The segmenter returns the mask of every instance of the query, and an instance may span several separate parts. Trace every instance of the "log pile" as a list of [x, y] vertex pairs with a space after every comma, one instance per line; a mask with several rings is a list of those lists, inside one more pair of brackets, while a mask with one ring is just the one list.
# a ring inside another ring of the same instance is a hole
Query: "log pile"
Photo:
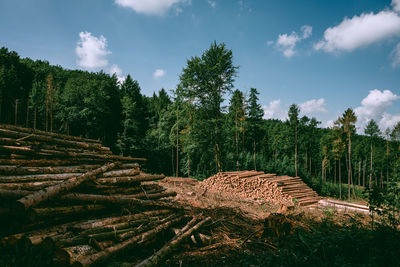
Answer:
[[232, 172], [221, 172], [203, 181], [200, 186], [205, 189], [217, 192], [222, 192], [228, 195], [244, 198], [258, 200], [275, 203], [284, 203], [291, 204], [292, 202], [296, 202], [303, 206], [317, 203], [320, 199], [317, 193], [305, 184], [299, 177], [279, 176], [275, 174], [265, 174], [264, 172], [250, 171], [236, 171]]
[[[0, 265], [31, 265], [90, 266], [105, 262], [115, 255], [120, 255], [135, 248], [151, 247], [155, 243], [162, 247], [161, 254], [149, 255], [138, 255], [137, 262], [143, 261], [144, 257], [151, 256], [142, 264], [148, 266], [152, 262], [158, 262], [170, 252], [173, 247], [182, 242], [208, 220], [196, 215], [192, 220], [183, 207], [171, 202], [169, 198], [175, 196], [176, 192], [167, 192], [162, 186], [149, 182], [165, 178], [164, 175], [153, 175], [142, 172], [138, 163], [146, 161], [142, 158], [135, 158], [113, 155], [109, 148], [102, 146], [100, 141], [51, 133], [7, 125], [0, 125], [0, 255], [9, 255], [5, 261], [0, 257]], [[172, 238], [165, 248], [158, 244], [160, 236]], [[190, 225], [183, 228], [173, 237], [171, 228], [183, 226], [189, 221]]]

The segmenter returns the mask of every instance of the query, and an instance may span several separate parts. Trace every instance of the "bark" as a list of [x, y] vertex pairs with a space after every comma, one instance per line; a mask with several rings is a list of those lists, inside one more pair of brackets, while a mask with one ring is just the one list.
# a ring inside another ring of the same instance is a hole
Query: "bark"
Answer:
[[4, 183], [15, 183], [32, 182], [53, 181], [63, 181], [67, 179], [80, 176], [83, 173], [61, 173], [59, 174], [44, 174], [28, 175], [12, 176], [8, 176], [0, 177], [0, 186]]
[[141, 262], [135, 266], [140, 267], [155, 266], [159, 265], [162, 261], [164, 259], [175, 249], [187, 239], [196, 231], [205, 224], [212, 219], [208, 217], [193, 226], [189, 226], [192, 222], [190, 222], [167, 243], [159, 250], [150, 257]]
[[361, 186], [361, 166], [362, 162], [360, 159], [358, 166], [359, 164], [358, 175], [358, 186]]
[[341, 199], [341, 190], [342, 186], [341, 177], [341, 160], [339, 157], [339, 199]]
[[77, 177], [73, 177], [57, 185], [51, 186], [24, 197], [17, 201], [16, 208], [16, 213], [25, 211], [29, 208], [35, 206], [45, 200], [51, 199], [58, 194], [68, 191], [78, 186], [84, 182], [90, 180], [95, 179], [97, 175], [98, 175], [114, 168], [119, 165], [116, 163], [109, 163], [99, 168], [81, 175]]
[[137, 175], [141, 172], [137, 169], [123, 169], [125, 170], [120, 170], [110, 171], [103, 173], [100, 177], [106, 178], [109, 177], [118, 177], [133, 176]]
[[[86, 172], [93, 169], [101, 167], [101, 165], [91, 165], [71, 166], [37, 167], [33, 167], [13, 166], [7, 165], [1, 166], [0, 164], [0, 175], [25, 175], [30, 174], [28, 175], [39, 174], [56, 174], [75, 173], [79, 173]], [[0, 176], [0, 181], [2, 178]]]
[[7, 125], [2, 124], [0, 127], [3, 128], [10, 130], [24, 133], [42, 135], [50, 137], [55, 137], [66, 140], [77, 141], [91, 143], [101, 145], [101, 141], [99, 140], [91, 139], [80, 137], [78, 137], [67, 135], [57, 133], [49, 132], [27, 128], [17, 126]]
[[69, 206], [53, 207], [37, 208], [33, 208], [27, 212], [27, 217], [31, 222], [41, 219], [46, 219], [63, 217], [68, 216], [72, 216], [82, 214], [88, 214], [106, 209], [108, 207], [101, 205], [97, 205], [91, 204], [93, 205], [79, 205]]
[[372, 169], [373, 163], [373, 156], [372, 143], [371, 141], [370, 154], [370, 170], [369, 185], [370, 190], [372, 187], [372, 177], [373, 167]]
[[43, 189], [48, 187], [51, 186], [59, 185], [62, 181], [40, 181], [42, 182], [38, 182], [12, 183], [0, 183], [0, 190], [29, 190], [31, 191]]
[[180, 217], [168, 222], [158, 226], [151, 230], [137, 236], [135, 236], [116, 245], [109, 247], [102, 251], [97, 253], [75, 262], [73, 266], [92, 266], [95, 264], [97, 265], [104, 262], [108, 259], [113, 256], [137, 245], [140, 241], [144, 242], [153, 238], [163, 231], [182, 220], [182, 217]]
[[153, 181], [163, 179], [166, 177], [162, 174], [163, 175], [149, 175], [143, 174], [141, 175], [132, 176], [120, 177], [100, 178], [95, 181], [99, 184], [106, 184], [108, 185], [132, 183], [137, 183], [145, 181]]
[[16, 190], [0, 189], [0, 198], [3, 199], [15, 199], [20, 198], [29, 194], [33, 192], [25, 190]]
[[91, 255], [97, 252], [92, 246], [88, 245], [79, 245], [77, 246], [69, 247], [56, 249], [56, 250], [53, 255], [54, 264], [57, 265], [66, 265], [68, 266], [72, 264], [76, 261], [78, 261], [83, 258]]
[[157, 207], [173, 209], [181, 209], [181, 206], [172, 203], [168, 203], [160, 201], [144, 200], [130, 198], [126, 197], [122, 197], [102, 195], [87, 194], [77, 193], [72, 193], [59, 197], [63, 200], [76, 201], [91, 203], [94, 203], [110, 205], [127, 205], [132, 206], [153, 207]]
[[86, 229], [90, 229], [94, 228], [103, 227], [107, 225], [114, 224], [122, 222], [127, 221], [142, 219], [146, 219], [157, 216], [162, 215], [170, 214], [172, 210], [163, 209], [161, 210], [155, 210], [138, 213], [129, 215], [112, 217], [104, 218], [95, 220], [95, 221], [88, 222], [81, 224], [75, 224], [74, 228], [83, 230]]

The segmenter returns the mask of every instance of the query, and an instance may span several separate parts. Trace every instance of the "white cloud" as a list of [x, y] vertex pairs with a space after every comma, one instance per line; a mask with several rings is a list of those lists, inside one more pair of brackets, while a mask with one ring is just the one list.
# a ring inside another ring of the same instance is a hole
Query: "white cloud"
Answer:
[[391, 6], [392, 5], [394, 11], [399, 12], [400, 12], [400, 0], [392, 0]]
[[215, 8], [216, 4], [216, 1], [208, 0], [209, 5], [213, 8]]
[[394, 12], [389, 10], [385, 10], [376, 14], [372, 13], [364, 13], [359, 16], [354, 16], [352, 19], [346, 18], [338, 25], [334, 27], [331, 27], [325, 30], [323, 39], [314, 45], [315, 50], [323, 50], [327, 52], [346, 51], [351, 51], [357, 48], [371, 44], [391, 37], [400, 35], [400, 16]]
[[299, 104], [300, 110], [301, 113], [305, 115], [316, 115], [322, 113], [327, 113], [327, 111], [325, 107], [326, 105], [324, 97], [319, 99], [312, 99], [305, 102]]
[[270, 45], [274, 44], [274, 41], [271, 40], [266, 42], [267, 46], [272, 46]]
[[393, 50], [391, 54], [393, 60], [392, 65], [393, 68], [398, 67], [396, 66], [400, 65], [400, 43], [398, 43], [396, 47]]
[[154, 79], [158, 79], [164, 76], [165, 76], [166, 72], [165, 70], [161, 69], [156, 69], [154, 73], [153, 74]]
[[307, 25], [303, 25], [301, 28], [302, 33], [301, 35], [297, 34], [294, 30], [291, 34], [281, 34], [278, 36], [278, 40], [276, 42], [276, 47], [283, 52], [284, 56], [288, 58], [292, 57], [295, 53], [295, 47], [298, 42], [302, 40], [310, 37], [312, 33], [312, 27]]
[[368, 122], [372, 119], [376, 121], [382, 130], [384, 130], [387, 128], [393, 127], [396, 122], [400, 120], [400, 114], [393, 115], [386, 112], [386, 111], [393, 103], [395, 101], [400, 99], [400, 96], [394, 94], [389, 90], [381, 91], [377, 89], [373, 89], [375, 90], [370, 90], [368, 95], [363, 99], [360, 106], [354, 109], [354, 111], [357, 116], [357, 121], [356, 125], [359, 132], [363, 133], [364, 129]]
[[123, 77], [122, 74], [122, 70], [118, 65], [114, 64], [110, 67], [109, 73], [112, 75], [115, 74], [117, 76], [118, 82], [123, 83], [125, 79], [124, 75]]
[[283, 121], [287, 119], [287, 110], [283, 109], [281, 106], [281, 101], [282, 100], [278, 99], [270, 102], [269, 105], [263, 106], [264, 112], [264, 118], [267, 119], [278, 119]]
[[78, 58], [77, 61], [77, 65], [84, 68], [89, 69], [93, 69], [107, 66], [108, 62], [106, 56], [112, 52], [107, 50], [107, 39], [103, 36], [97, 37], [93, 36], [90, 32], [80, 32], [79, 35], [80, 39], [77, 44], [75, 51]]
[[324, 123], [323, 123], [322, 127], [325, 128], [332, 128], [334, 125], [334, 121], [332, 120], [328, 120]]
[[130, 8], [136, 12], [148, 15], [164, 15], [167, 11], [173, 7], [175, 7], [175, 14], [179, 14], [182, 10], [178, 5], [186, 2], [190, 3], [190, 0], [115, 0], [115, 3], [123, 7]]

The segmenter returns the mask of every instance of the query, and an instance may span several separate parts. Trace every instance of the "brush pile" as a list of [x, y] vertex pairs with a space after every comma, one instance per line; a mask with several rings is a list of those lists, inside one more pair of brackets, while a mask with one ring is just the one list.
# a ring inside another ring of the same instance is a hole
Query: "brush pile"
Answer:
[[[103, 147], [100, 141], [52, 133], [7, 125], [0, 125], [0, 255], [9, 255], [4, 259], [0, 258], [0, 265], [31, 265], [90, 266], [105, 262], [114, 256], [123, 254], [132, 250], [150, 247], [149, 251], [160, 248], [154, 255], [139, 255], [133, 260], [137, 263], [143, 260], [143, 266], [151, 265], [158, 262], [195, 231], [210, 220], [199, 216], [188, 216], [182, 207], [173, 203], [167, 198], [175, 196], [176, 192], [167, 192], [162, 186], [148, 181], [163, 179], [165, 175], [151, 175], [141, 171], [138, 163], [146, 159], [113, 155], [108, 147]], [[172, 228], [184, 226], [188, 224], [173, 235]], [[159, 240], [161, 236], [171, 239], [168, 243]]]
[[302, 205], [310, 205], [318, 202], [320, 198], [317, 193], [305, 184], [299, 177], [279, 176], [275, 174], [265, 174], [264, 172], [250, 171], [236, 171], [234, 172], [221, 172], [203, 181], [200, 186], [205, 189], [217, 192], [221, 192], [229, 196], [258, 200], [278, 204], [287, 204], [291, 205], [294, 201]]

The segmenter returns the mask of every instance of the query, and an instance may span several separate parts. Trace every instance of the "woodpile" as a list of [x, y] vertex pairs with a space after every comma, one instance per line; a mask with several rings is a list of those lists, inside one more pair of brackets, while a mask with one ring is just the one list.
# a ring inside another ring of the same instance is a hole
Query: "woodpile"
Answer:
[[[108, 147], [103, 147], [100, 141], [51, 133], [7, 125], [0, 125], [0, 255], [9, 255], [6, 263], [0, 256], [0, 264], [25, 266], [29, 265], [92, 266], [105, 262], [114, 256], [130, 252], [134, 249], [143, 248], [157, 244], [162, 249], [154, 255], [138, 255], [136, 262], [145, 261], [140, 265], [147, 266], [158, 263], [177, 246], [189, 237], [210, 219], [199, 216], [189, 216], [183, 207], [173, 203], [170, 198], [177, 194], [149, 181], [163, 179], [164, 175], [153, 175], [142, 172], [138, 163], [146, 161], [142, 158], [135, 158], [113, 155]], [[159, 236], [167, 237], [164, 246], [160, 245]], [[172, 230], [184, 226], [174, 236]]]
[[279, 176], [275, 174], [265, 174], [264, 172], [250, 171], [235, 171], [233, 172], [221, 172], [203, 181], [200, 186], [205, 189], [217, 192], [222, 192], [228, 195], [244, 198], [258, 200], [275, 203], [282, 203], [291, 204], [292, 202], [296, 202], [300, 205], [310, 205], [318, 202], [320, 198], [317, 193], [305, 184], [299, 177]]

